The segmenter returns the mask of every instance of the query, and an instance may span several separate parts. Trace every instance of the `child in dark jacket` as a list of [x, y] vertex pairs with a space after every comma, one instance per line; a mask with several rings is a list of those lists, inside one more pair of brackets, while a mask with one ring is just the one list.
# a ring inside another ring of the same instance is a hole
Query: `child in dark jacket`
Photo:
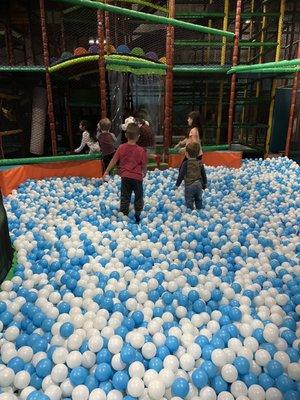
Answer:
[[184, 179], [185, 185], [185, 199], [186, 207], [190, 209], [194, 209], [194, 204], [196, 209], [202, 209], [202, 190], [206, 189], [207, 183], [207, 179], [204, 167], [201, 161], [197, 158], [199, 154], [200, 149], [200, 145], [197, 143], [189, 143], [186, 147], [186, 158], [188, 159], [183, 162], [180, 168], [179, 173], [176, 184], [178, 188]]

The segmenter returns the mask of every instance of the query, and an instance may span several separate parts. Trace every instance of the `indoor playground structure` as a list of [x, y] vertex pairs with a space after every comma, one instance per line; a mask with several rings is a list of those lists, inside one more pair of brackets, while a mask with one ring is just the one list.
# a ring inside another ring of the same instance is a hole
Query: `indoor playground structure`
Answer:
[[[0, 8], [0, 400], [300, 400], [300, 1], [294, 0], [1, 0]], [[160, 165], [150, 163], [143, 181], [144, 205], [140, 223], [136, 223], [133, 208], [126, 217], [119, 211], [121, 180], [117, 173], [104, 180], [101, 154], [73, 154], [80, 142], [79, 122], [86, 119], [94, 130], [101, 118], [108, 117], [112, 122], [112, 130], [121, 142], [121, 123], [136, 112], [142, 113], [155, 134], [155, 147], [151, 151], [162, 156]], [[208, 184], [202, 191], [203, 208], [191, 210], [186, 207], [184, 186], [175, 187], [179, 169], [184, 157], [174, 146], [188, 133], [187, 116], [193, 110], [199, 111], [202, 119], [202, 161], [205, 166]]]

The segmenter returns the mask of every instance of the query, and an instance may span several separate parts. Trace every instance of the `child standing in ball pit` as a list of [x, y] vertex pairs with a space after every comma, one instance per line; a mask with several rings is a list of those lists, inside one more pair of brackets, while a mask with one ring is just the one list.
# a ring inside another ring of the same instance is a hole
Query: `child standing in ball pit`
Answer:
[[179, 187], [184, 179], [185, 185], [185, 197], [186, 207], [190, 209], [194, 209], [194, 204], [197, 210], [202, 208], [202, 190], [205, 190], [207, 185], [207, 179], [205, 170], [203, 165], [201, 161], [197, 158], [199, 154], [200, 148], [199, 143], [189, 143], [186, 147], [186, 160], [182, 164], [180, 168], [178, 178], [177, 177], [176, 187]]
[[146, 174], [147, 168], [147, 154], [145, 150], [136, 144], [140, 135], [139, 128], [136, 124], [132, 123], [127, 126], [126, 133], [127, 143], [120, 145], [105, 171], [103, 177], [105, 179], [113, 167], [119, 162], [119, 167], [121, 179], [121, 189], [120, 210], [124, 215], [128, 215], [130, 202], [132, 193], [133, 192], [135, 196], [134, 203], [136, 224], [140, 222], [140, 216], [143, 209], [144, 202], [143, 199], [143, 179]]
[[89, 148], [89, 154], [98, 153], [100, 152], [100, 149], [98, 141], [95, 134], [89, 132], [89, 125], [88, 121], [84, 120], [82, 120], [79, 125], [79, 128], [82, 132], [82, 138], [80, 146], [76, 149], [73, 151], [76, 153], [80, 153], [87, 145]]
[[111, 121], [107, 118], [104, 118], [99, 121], [97, 128], [98, 133], [97, 135], [100, 147], [103, 156], [103, 160], [104, 168], [105, 170], [108, 166], [115, 153], [115, 147], [117, 139], [116, 138], [114, 134], [110, 132], [111, 125]]

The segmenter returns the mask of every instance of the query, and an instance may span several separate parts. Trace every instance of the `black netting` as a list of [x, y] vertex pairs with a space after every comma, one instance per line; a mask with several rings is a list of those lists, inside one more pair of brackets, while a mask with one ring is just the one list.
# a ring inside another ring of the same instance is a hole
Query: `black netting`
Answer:
[[[81, 135], [78, 126], [81, 119], [87, 119], [94, 130], [100, 117], [100, 85], [97, 55], [98, 51], [97, 10], [87, 7], [45, 0], [45, 17], [48, 39], [55, 127], [59, 154], [68, 153], [79, 144]], [[0, 132], [6, 132], [2, 138], [5, 157], [24, 156], [33, 151], [46, 155], [51, 154], [50, 128], [46, 100], [45, 70], [31, 70], [23, 73], [6, 70], [0, 75]], [[188, 74], [174, 73], [174, 121], [173, 132], [176, 137], [185, 133], [187, 113], [195, 108], [201, 110], [204, 126], [204, 144], [226, 142], [230, 88], [230, 76], [215, 71], [214, 73], [201, 72]], [[120, 125], [124, 117], [142, 108], [157, 134], [158, 143], [162, 142], [164, 111], [164, 77], [148, 71], [145, 75], [137, 75], [124, 70], [106, 70], [108, 116], [112, 119], [114, 132], [120, 134]], [[2, 0], [0, 6], [0, 64], [4, 66], [23, 67], [44, 66], [39, 0]], [[107, 12], [104, 19], [105, 30], [105, 49], [107, 55], [115, 54], [132, 57], [136, 60], [150, 60], [160, 64], [166, 62], [166, 26]], [[239, 75], [237, 81], [237, 95], [235, 103], [234, 130], [234, 141], [253, 146], [264, 146], [268, 124], [271, 97], [272, 77]], [[256, 0], [244, 0], [242, 6], [239, 64], [247, 64], [274, 61], [276, 52], [280, 2], [263, 2]], [[184, 65], [210, 68], [229, 67], [232, 62], [233, 39], [224, 39], [220, 36], [175, 28], [174, 62], [177, 67]], [[226, 0], [191, 0], [181, 3], [176, 1], [176, 18], [223, 30]], [[300, 28], [299, 19], [300, 3], [293, 0], [287, 0], [283, 24], [281, 59], [295, 59]], [[143, 4], [132, 4], [128, 1], [117, 1], [111, 4], [121, 7], [163, 16], [167, 15], [163, 1], [150, 0]], [[234, 32], [236, 2], [229, 1], [227, 30]], [[283, 80], [276, 79], [276, 85], [291, 86], [291, 76]], [[82, 63], [76, 61], [95, 56]], [[70, 62], [67, 67], [60, 68], [66, 62]]]
[[13, 251], [10, 239], [8, 227], [8, 223], [5, 209], [3, 204], [1, 192], [0, 193], [0, 282], [2, 282], [6, 276], [12, 265]]

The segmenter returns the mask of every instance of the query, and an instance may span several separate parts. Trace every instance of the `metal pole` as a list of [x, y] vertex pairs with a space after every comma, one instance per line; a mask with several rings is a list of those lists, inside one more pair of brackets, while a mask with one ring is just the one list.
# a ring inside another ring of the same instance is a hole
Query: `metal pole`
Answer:
[[[291, 99], [291, 104], [290, 108], [289, 121], [287, 133], [285, 149], [285, 155], [288, 156], [290, 151], [290, 145], [293, 133], [293, 129], [295, 113], [296, 100], [300, 82], [300, 72], [296, 72], [294, 76], [292, 92]], [[297, 58], [300, 58], [300, 40], [299, 38], [298, 45], [297, 54]]]
[[[236, 87], [237, 79], [236, 74], [232, 74], [231, 81], [230, 100], [229, 105], [228, 128], [228, 145], [230, 146], [232, 141], [233, 135], [233, 127], [234, 111], [234, 107], [236, 92]], [[242, 2], [241, 0], [237, 0], [236, 12], [235, 25], [235, 33], [233, 53], [232, 61], [232, 65], [235, 66], [238, 64], [239, 46], [239, 41], [241, 22], [241, 8]]]
[[146, 13], [133, 10], [121, 7], [114, 6], [109, 4], [105, 4], [101, 2], [97, 2], [89, 0], [54, 0], [58, 2], [72, 4], [84, 7], [88, 7], [102, 10], [121, 15], [164, 25], [171, 25], [179, 28], [217, 35], [226, 36], [231, 38], [235, 35], [231, 32], [224, 32], [218, 29], [208, 27], [191, 23], [178, 20], [174, 18], [170, 18], [153, 14]]
[[100, 111], [101, 118], [105, 118], [107, 115], [106, 92], [106, 82], [105, 59], [105, 55], [104, 42], [105, 38], [104, 25], [104, 12], [100, 10], [97, 11], [98, 34], [98, 38], [99, 58], [98, 62], [99, 72], [99, 76], [100, 86], [99, 84], [100, 92]]
[[[268, 127], [267, 134], [266, 138], [265, 153], [269, 153], [269, 148], [272, 129], [273, 114], [274, 110], [274, 105], [276, 89], [276, 80], [273, 80], [272, 84], [271, 95], [271, 99], [269, 112]], [[277, 42], [278, 44], [276, 49], [275, 62], [277, 62], [280, 60], [280, 56], [282, 41], [283, 26], [283, 22], [285, 10], [286, 1], [285, 0], [281, 0], [280, 7], [280, 13], [278, 25], [277, 38]]]
[[10, 6], [8, 3], [8, 11], [6, 19], [5, 28], [5, 35], [6, 45], [9, 62], [9, 63], [11, 66], [15, 65], [15, 59], [14, 54], [13, 41], [11, 25], [10, 12]]
[[[260, 42], [263, 43], [265, 39], [265, 32], [267, 19], [265, 15], [267, 12], [267, 6], [265, 3], [263, 6], [263, 11], [262, 26], [261, 33]], [[256, 84], [256, 98], [258, 99], [260, 95], [261, 87], [261, 82], [259, 79]], [[259, 60], [260, 65], [263, 61], [263, 45], [260, 49]], [[258, 116], [258, 112], [259, 106], [257, 102], [255, 109], [254, 116], [254, 120], [256, 121]], [[255, 129], [254, 144], [256, 144], [257, 131]]]
[[[174, 53], [174, 27], [170, 25], [167, 26], [166, 47], [166, 61], [167, 67], [165, 85], [165, 104], [164, 127], [164, 150], [166, 151], [170, 146], [172, 142], [172, 120], [173, 116], [172, 112], [173, 102], [173, 75]], [[169, 18], [175, 18], [175, 0], [169, 0], [168, 2]]]
[[48, 39], [46, 23], [45, 12], [45, 4], [44, 0], [39, 0], [40, 9], [41, 29], [42, 33], [43, 49], [43, 53], [44, 63], [46, 70], [45, 76], [46, 80], [46, 85], [48, 108], [48, 116], [49, 120], [51, 137], [52, 151], [52, 155], [57, 155], [57, 141], [56, 134], [54, 113], [53, 98], [52, 90], [51, 79], [49, 71], [49, 56]]
[[65, 102], [66, 116], [67, 134], [68, 134], [70, 149], [72, 153], [74, 149], [74, 144], [72, 130], [72, 119], [70, 105], [70, 88], [69, 83], [68, 81], [67, 86], [65, 92]]
[[[223, 104], [224, 82], [223, 80], [220, 84], [219, 97], [218, 106], [217, 123], [216, 144], [220, 144], [221, 128], [222, 121], [223, 105]], [[229, 4], [229, 0], [225, 0], [224, 5], [224, 14], [223, 25], [223, 29], [227, 30], [228, 28], [228, 24]], [[225, 36], [223, 39], [223, 44], [221, 52], [221, 66], [224, 67], [226, 60], [226, 48], [227, 40]]]
[[66, 50], [65, 32], [64, 25], [64, 15], [65, 14], [61, 13], [61, 21], [60, 25], [61, 41], [61, 53], [65, 52]]

